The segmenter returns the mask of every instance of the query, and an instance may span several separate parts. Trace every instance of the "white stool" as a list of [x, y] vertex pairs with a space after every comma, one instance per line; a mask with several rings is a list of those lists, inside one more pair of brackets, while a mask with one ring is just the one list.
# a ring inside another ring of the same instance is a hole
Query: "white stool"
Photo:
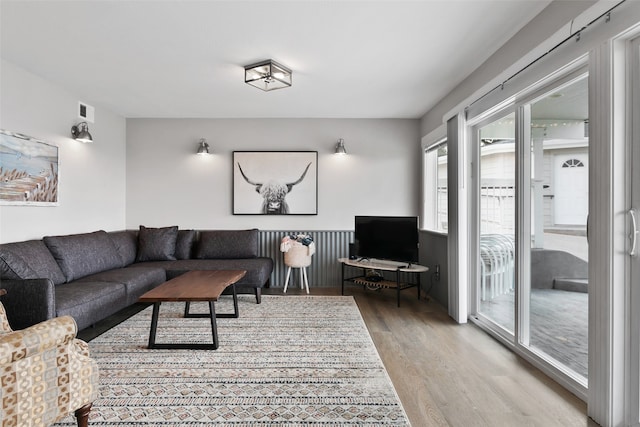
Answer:
[[286, 293], [288, 286], [291, 270], [293, 268], [300, 268], [300, 288], [306, 287], [306, 293], [309, 294], [309, 288], [306, 267], [311, 264], [311, 256], [309, 253], [309, 247], [301, 244], [295, 244], [286, 252], [284, 252], [284, 264], [288, 267], [285, 280], [284, 293]]

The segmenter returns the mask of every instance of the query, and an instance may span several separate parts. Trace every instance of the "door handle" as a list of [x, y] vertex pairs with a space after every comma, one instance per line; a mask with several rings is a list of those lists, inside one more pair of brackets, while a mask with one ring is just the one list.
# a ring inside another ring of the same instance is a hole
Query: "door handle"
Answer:
[[637, 244], [637, 238], [640, 233], [637, 226], [637, 222], [634, 209], [630, 209], [629, 214], [631, 218], [632, 226], [632, 231], [629, 237], [631, 238], [631, 249], [629, 253], [631, 257], [637, 256], [636, 248]]

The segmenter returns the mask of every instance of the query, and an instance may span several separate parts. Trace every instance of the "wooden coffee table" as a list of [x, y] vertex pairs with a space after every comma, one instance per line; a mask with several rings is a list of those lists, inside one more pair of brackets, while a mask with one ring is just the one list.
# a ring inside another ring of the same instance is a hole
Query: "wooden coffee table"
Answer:
[[[234, 284], [245, 275], [246, 271], [238, 270], [198, 271], [194, 270], [185, 273], [160, 285], [144, 294], [139, 298], [140, 302], [154, 302], [148, 348], [152, 349], [218, 349], [218, 340], [216, 318], [239, 317], [237, 295]], [[159, 309], [162, 302], [185, 302], [185, 317], [194, 318], [209, 317], [211, 321], [213, 344], [193, 343], [156, 343], [156, 337]], [[214, 304], [227, 287], [232, 287], [234, 307], [234, 313], [216, 314]], [[209, 313], [197, 314], [189, 313], [190, 303], [198, 301], [208, 302]]]

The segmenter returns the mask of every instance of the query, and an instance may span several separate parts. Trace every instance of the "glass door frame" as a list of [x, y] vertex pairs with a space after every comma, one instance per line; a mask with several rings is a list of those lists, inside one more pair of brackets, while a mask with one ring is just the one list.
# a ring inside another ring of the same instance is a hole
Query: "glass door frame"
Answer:
[[[530, 298], [531, 270], [530, 265], [531, 241], [531, 152], [530, 105], [551, 92], [582, 78], [588, 73], [588, 57], [586, 54], [577, 60], [477, 117], [467, 122], [467, 144], [470, 156], [470, 213], [469, 246], [469, 319], [524, 358], [533, 363], [545, 373], [586, 401], [587, 385], [583, 378], [541, 352], [532, 350], [529, 345], [530, 331]], [[478, 312], [480, 297], [477, 284], [480, 279], [479, 244], [480, 228], [479, 181], [480, 142], [478, 138], [480, 128], [515, 111], [515, 171], [516, 175], [515, 202], [516, 209], [515, 226], [515, 284], [514, 335]]]
[[[627, 173], [627, 194], [629, 210], [634, 209], [636, 223], [636, 227], [640, 227], [640, 165], [640, 121], [640, 59], [640, 36], [628, 42], [626, 53], [628, 64], [626, 84], [629, 96], [626, 107], [628, 109], [627, 118], [629, 124], [627, 150], [627, 162], [625, 166]], [[630, 318], [630, 325], [628, 337], [629, 353], [625, 368], [629, 374], [625, 376], [629, 381], [626, 387], [626, 408], [627, 425], [634, 427], [640, 426], [640, 257], [638, 253], [640, 249], [640, 241], [636, 241], [635, 256], [628, 257], [629, 261], [626, 271], [628, 287], [627, 292], [629, 304], [627, 308]], [[629, 241], [627, 251], [630, 256], [632, 250], [634, 230], [631, 217], [629, 218], [628, 231]], [[635, 238], [640, 238], [637, 234]]]
[[520, 296], [517, 300], [520, 305], [519, 317], [516, 321], [519, 326], [516, 344], [522, 351], [527, 351], [544, 361], [545, 365], [559, 375], [565, 376], [586, 395], [588, 383], [583, 378], [550, 357], [530, 346], [530, 321], [531, 265], [531, 237], [532, 233], [531, 202], [531, 178], [532, 174], [531, 163], [532, 158], [531, 117], [531, 105], [552, 93], [583, 79], [588, 79], [588, 66], [586, 57], [575, 63], [573, 69], [553, 78], [522, 95], [516, 101], [517, 135], [520, 139], [517, 169], [518, 173], [518, 190], [517, 239], [517, 254], [519, 258], [516, 270], [518, 274], [516, 281], [517, 287], [520, 291]]
[[[479, 311], [481, 293], [477, 290], [481, 272], [480, 259], [480, 199], [479, 195], [480, 181], [480, 129], [493, 122], [516, 111], [513, 99], [509, 99], [472, 121], [467, 122], [467, 130], [471, 168], [470, 173], [471, 188], [470, 195], [470, 208], [471, 212], [469, 224], [469, 256], [470, 264], [469, 273], [470, 277], [469, 284], [469, 306], [470, 320], [477, 324], [504, 343], [514, 347], [516, 335], [491, 320]], [[518, 305], [516, 303], [514, 317], [514, 332], [518, 327]], [[515, 150], [517, 159], [518, 153], [518, 140], [516, 131]], [[517, 207], [518, 199], [518, 192], [516, 186], [515, 195], [515, 202]], [[518, 287], [516, 282], [515, 291], [515, 298], [518, 299]], [[518, 174], [516, 161], [516, 178]], [[516, 229], [517, 227], [517, 210], [516, 212]], [[516, 232], [516, 248], [518, 238]], [[517, 250], [515, 257], [517, 260]]]

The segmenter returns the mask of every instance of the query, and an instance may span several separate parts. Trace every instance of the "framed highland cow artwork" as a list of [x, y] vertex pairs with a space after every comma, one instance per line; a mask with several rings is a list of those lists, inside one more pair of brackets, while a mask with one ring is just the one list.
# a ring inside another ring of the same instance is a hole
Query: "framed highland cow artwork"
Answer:
[[21, 134], [0, 129], [0, 205], [21, 205], [58, 206], [59, 165], [58, 147], [37, 139]]
[[318, 179], [318, 151], [233, 151], [233, 215], [317, 215]]

